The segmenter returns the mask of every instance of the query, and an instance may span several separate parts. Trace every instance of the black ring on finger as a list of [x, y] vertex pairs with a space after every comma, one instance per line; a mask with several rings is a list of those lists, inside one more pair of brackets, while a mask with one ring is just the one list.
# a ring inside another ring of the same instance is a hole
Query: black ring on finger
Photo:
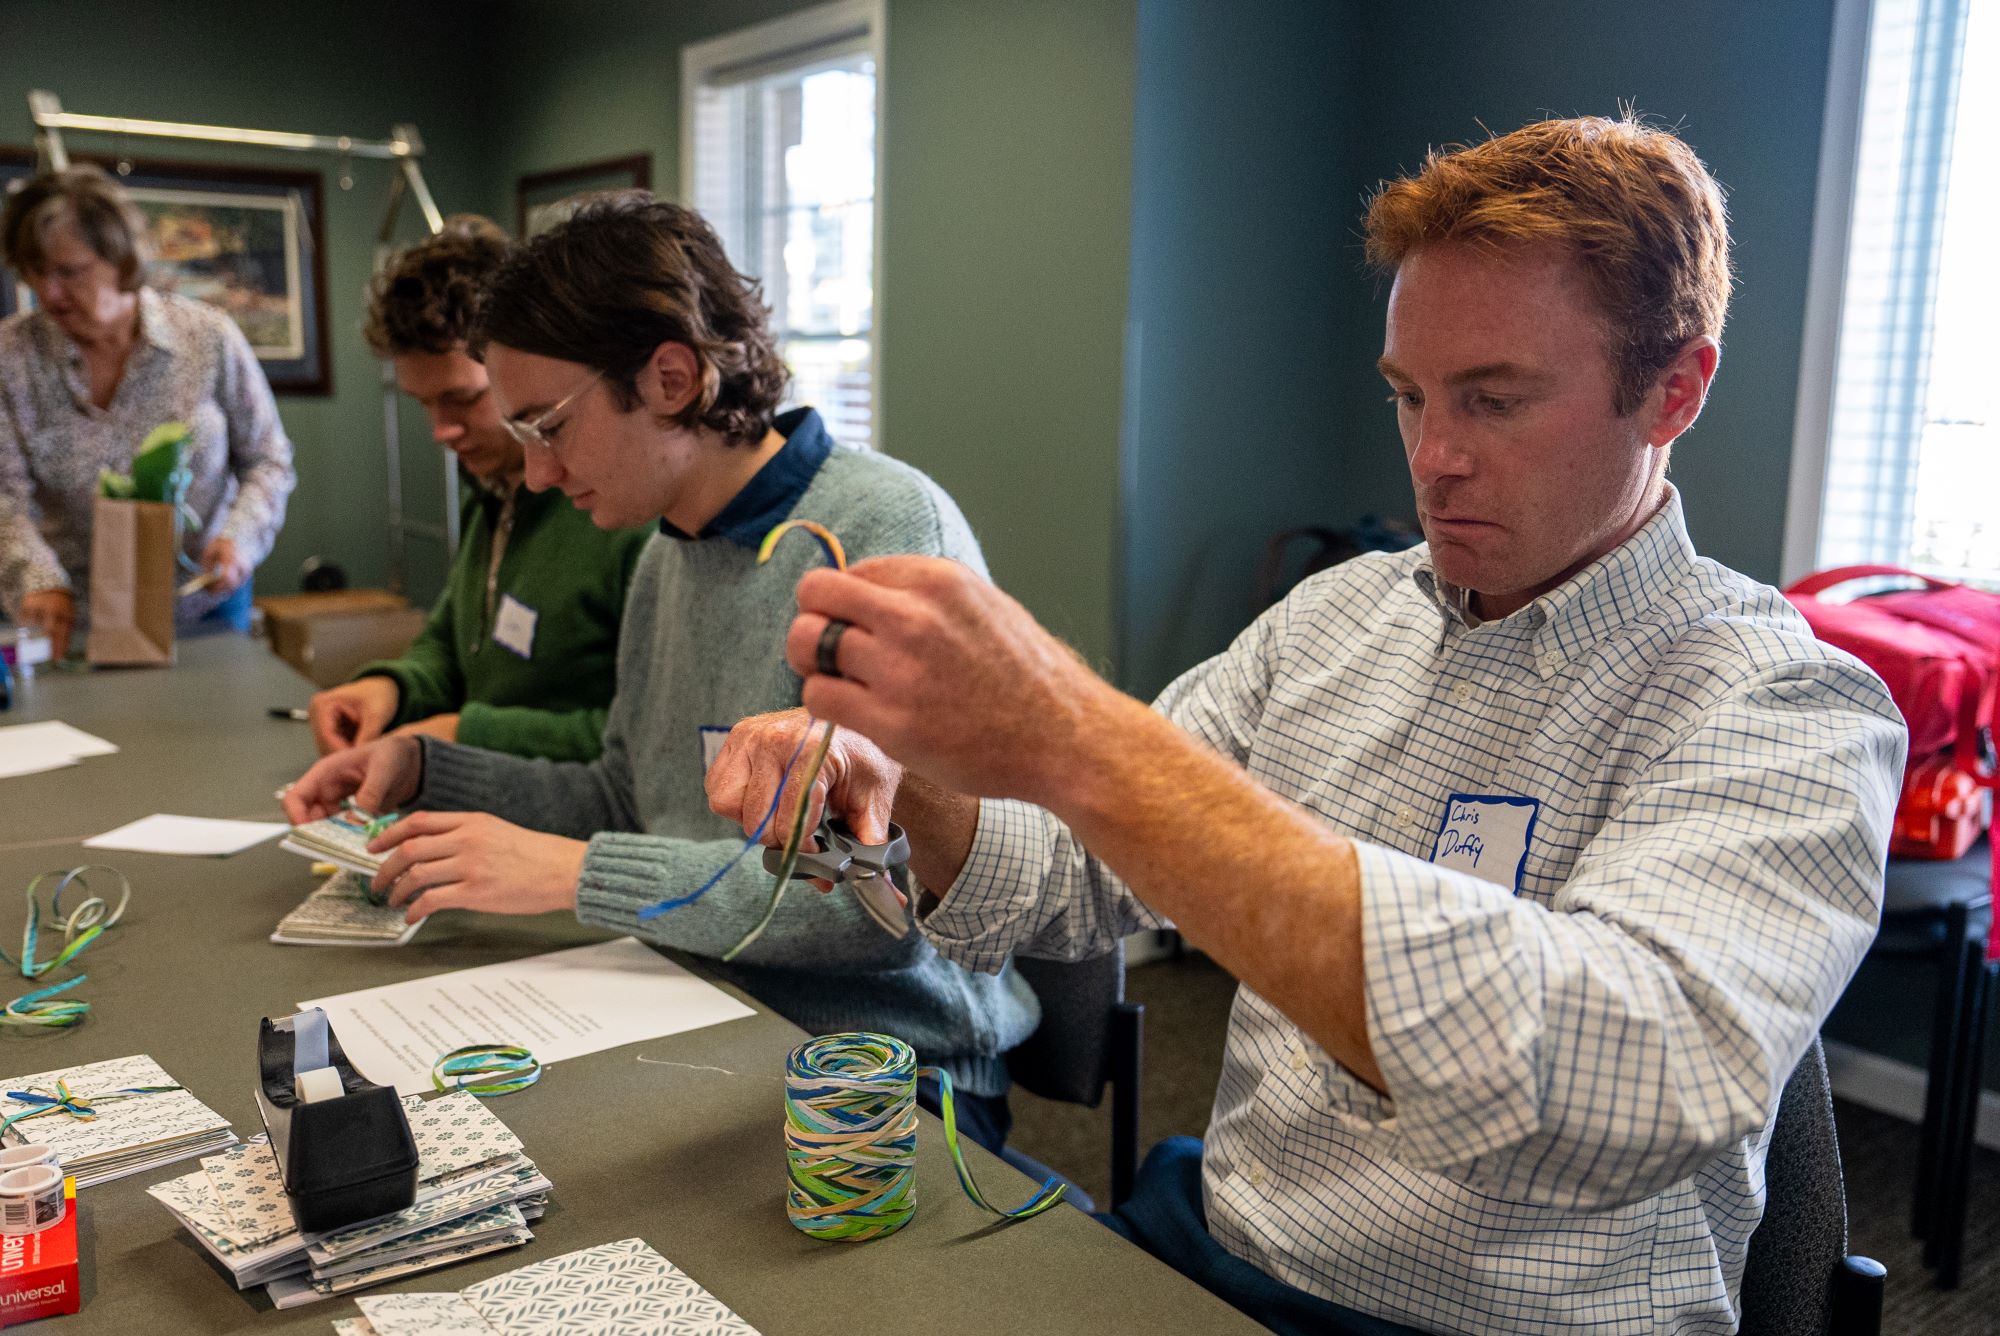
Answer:
[[829, 619], [817, 641], [815, 667], [819, 674], [835, 678], [844, 677], [837, 665], [838, 645], [841, 637], [850, 626], [848, 622], [838, 619]]

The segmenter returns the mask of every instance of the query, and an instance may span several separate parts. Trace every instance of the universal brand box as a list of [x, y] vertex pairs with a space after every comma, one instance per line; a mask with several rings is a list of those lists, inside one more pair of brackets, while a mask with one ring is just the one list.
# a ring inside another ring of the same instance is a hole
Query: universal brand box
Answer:
[[78, 1312], [81, 1308], [74, 1179], [64, 1178], [65, 1211], [61, 1222], [29, 1235], [0, 1235], [0, 1326]]

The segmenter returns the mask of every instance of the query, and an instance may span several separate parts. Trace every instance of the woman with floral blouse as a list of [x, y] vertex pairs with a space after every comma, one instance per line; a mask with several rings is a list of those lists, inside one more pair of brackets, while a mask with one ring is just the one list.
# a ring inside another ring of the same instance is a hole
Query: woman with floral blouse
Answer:
[[143, 219], [118, 184], [94, 166], [38, 174], [8, 199], [0, 220], [0, 257], [34, 289], [39, 309], [0, 321], [0, 607], [16, 622], [43, 627], [62, 657], [88, 600], [91, 519], [100, 469], [129, 473], [134, 453], [152, 429], [166, 421], [186, 422], [193, 430], [183, 454], [193, 476], [186, 502], [197, 519], [184, 530], [185, 553], [209, 575], [206, 583], [180, 598], [176, 622], [181, 633], [212, 627], [249, 627], [251, 573], [272, 547], [296, 481], [290, 446], [264, 375], [241, 331], [218, 309], [143, 286]]

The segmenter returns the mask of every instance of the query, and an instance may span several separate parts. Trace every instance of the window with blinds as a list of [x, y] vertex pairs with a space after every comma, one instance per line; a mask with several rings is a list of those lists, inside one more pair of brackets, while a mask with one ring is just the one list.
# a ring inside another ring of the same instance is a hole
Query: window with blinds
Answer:
[[1826, 420], [1823, 482], [1813, 566], [1880, 563], [1912, 567], [1953, 580], [2000, 586], [2000, 341], [1993, 322], [2000, 307], [2000, 255], [1992, 221], [2000, 212], [2000, 184], [1989, 136], [2000, 115], [2000, 0], [1874, 0], [1868, 21], [1861, 100]]
[[735, 266], [760, 280], [782, 353], [793, 375], [788, 405], [818, 408], [836, 441], [863, 448], [876, 446], [877, 127], [881, 77], [881, 12], [878, 5], [843, 3], [816, 8], [685, 49], [683, 65], [683, 195], [716, 227]]

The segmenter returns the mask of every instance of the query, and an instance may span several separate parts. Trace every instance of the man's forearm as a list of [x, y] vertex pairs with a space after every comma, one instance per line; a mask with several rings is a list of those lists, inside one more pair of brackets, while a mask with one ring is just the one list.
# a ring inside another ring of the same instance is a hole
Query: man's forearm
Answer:
[[905, 774], [896, 795], [892, 817], [903, 829], [911, 845], [910, 871], [922, 885], [941, 897], [956, 882], [970, 851], [978, 827], [979, 799], [941, 787], [914, 774]]
[[1107, 687], [1085, 713], [1076, 749], [1065, 752], [1041, 801], [1150, 908], [1172, 920], [1187, 938], [1291, 1019], [1356, 1076], [1381, 1090], [1384, 1082], [1367, 1037], [1359, 866], [1352, 843], [1300, 808], [1280, 798], [1143, 704]]

